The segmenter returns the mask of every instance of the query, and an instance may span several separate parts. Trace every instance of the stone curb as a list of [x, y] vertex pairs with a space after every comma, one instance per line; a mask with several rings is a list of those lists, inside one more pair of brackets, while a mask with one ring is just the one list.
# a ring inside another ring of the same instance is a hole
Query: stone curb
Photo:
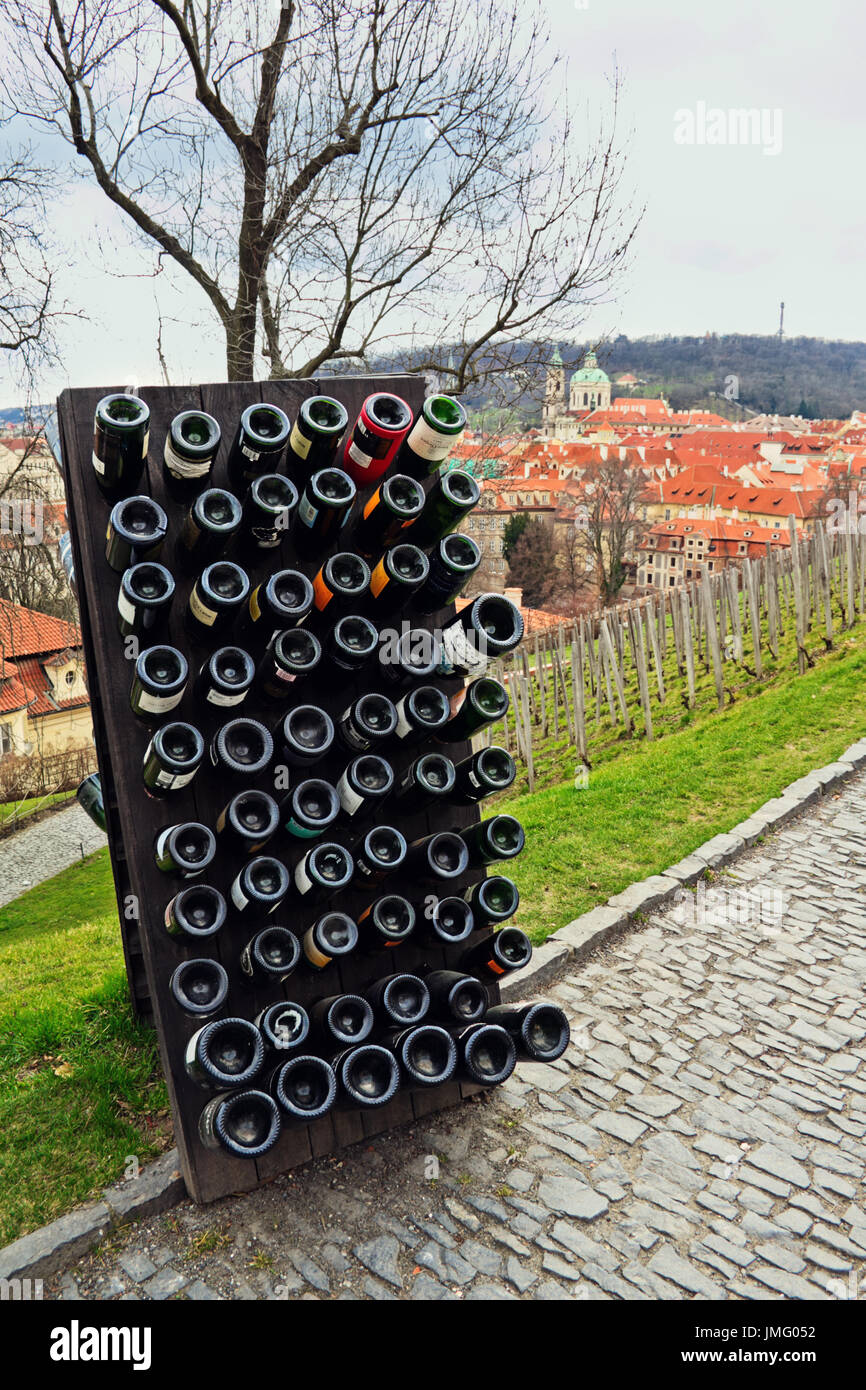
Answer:
[[[559, 975], [565, 967], [584, 960], [605, 944], [623, 934], [638, 916], [669, 903], [685, 888], [694, 885], [706, 869], [728, 862], [763, 835], [782, 825], [866, 765], [866, 738], [850, 746], [838, 760], [792, 783], [729, 833], [717, 835], [668, 870], [636, 883], [566, 925], [534, 951], [531, 965], [509, 975], [500, 988], [504, 1002], [527, 998]], [[186, 1196], [177, 1149], [173, 1149], [142, 1170], [139, 1177], [104, 1190], [102, 1201], [82, 1207], [0, 1249], [0, 1279], [46, 1277], [63, 1270], [112, 1232], [134, 1220], [143, 1219], [170, 1209]]]

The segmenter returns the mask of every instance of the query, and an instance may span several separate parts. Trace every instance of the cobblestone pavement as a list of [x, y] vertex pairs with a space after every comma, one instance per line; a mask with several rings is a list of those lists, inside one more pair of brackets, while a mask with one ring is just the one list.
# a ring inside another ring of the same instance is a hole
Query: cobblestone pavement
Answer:
[[48, 1297], [148, 1299], [372, 1298], [377, 1299], [821, 1299], [866, 1296], [866, 1006], [866, 775], [861, 775], [716, 877], [711, 889], [655, 916], [549, 990], [571, 1012], [574, 1042], [554, 1067], [524, 1065], [500, 1091], [300, 1170], [254, 1193], [199, 1210], [189, 1202], [130, 1231], [46, 1287]]
[[0, 907], [43, 880], [51, 877], [107, 844], [106, 836], [77, 804], [52, 814], [0, 840]]

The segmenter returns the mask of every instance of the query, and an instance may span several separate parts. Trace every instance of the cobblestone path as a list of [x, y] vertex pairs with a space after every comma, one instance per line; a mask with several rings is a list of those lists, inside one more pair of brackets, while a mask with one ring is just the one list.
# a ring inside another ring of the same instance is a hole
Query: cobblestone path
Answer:
[[14, 833], [0, 841], [0, 907], [45, 879], [49, 878], [107, 844], [106, 835], [90, 819], [77, 803]]

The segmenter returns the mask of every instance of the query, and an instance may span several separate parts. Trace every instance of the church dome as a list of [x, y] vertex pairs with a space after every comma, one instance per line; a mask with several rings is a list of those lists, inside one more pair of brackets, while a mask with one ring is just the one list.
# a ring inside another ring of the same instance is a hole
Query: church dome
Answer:
[[595, 351], [590, 350], [585, 357], [583, 366], [574, 373], [572, 379], [572, 383], [602, 383], [609, 384], [610, 378], [603, 370], [598, 367]]

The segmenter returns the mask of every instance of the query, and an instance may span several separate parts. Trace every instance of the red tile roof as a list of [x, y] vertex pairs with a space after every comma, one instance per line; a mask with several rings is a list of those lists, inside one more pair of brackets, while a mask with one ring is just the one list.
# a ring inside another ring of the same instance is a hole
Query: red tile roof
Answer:
[[0, 598], [0, 649], [4, 658], [12, 659], [24, 656], [51, 653], [70, 647], [77, 647], [81, 645], [80, 629], [77, 625], [24, 607]]

